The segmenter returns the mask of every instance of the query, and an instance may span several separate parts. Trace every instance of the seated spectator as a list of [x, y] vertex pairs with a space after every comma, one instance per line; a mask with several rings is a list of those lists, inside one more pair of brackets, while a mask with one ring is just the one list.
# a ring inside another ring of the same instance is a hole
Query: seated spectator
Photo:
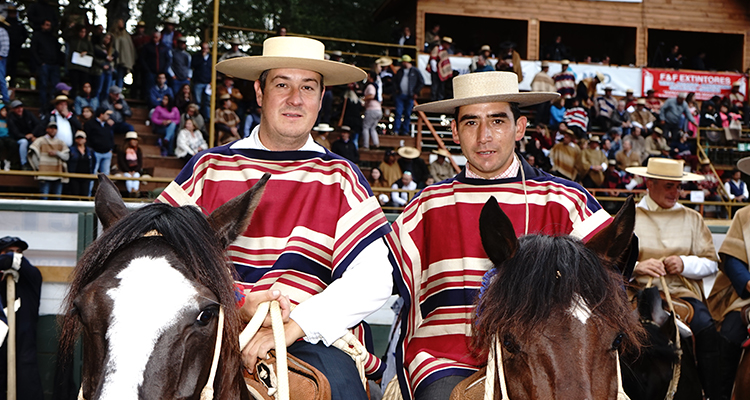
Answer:
[[608, 165], [607, 159], [604, 153], [599, 148], [600, 140], [598, 136], [593, 136], [587, 145], [590, 146], [580, 152], [582, 171], [582, 185], [587, 188], [601, 188], [605, 179], [605, 171]]
[[584, 108], [580, 106], [580, 100], [576, 98], [566, 100], [566, 111], [564, 117], [564, 122], [567, 126], [569, 130], [573, 131], [577, 138], [586, 138], [589, 121], [588, 113]]
[[223, 96], [228, 94], [231, 101], [230, 109], [236, 113], [240, 110], [240, 106], [243, 99], [243, 96], [239, 89], [235, 85], [234, 78], [225, 75], [223, 79], [222, 84], [217, 85], [217, 95], [219, 98], [223, 98]]
[[384, 159], [379, 165], [378, 169], [380, 169], [384, 178], [388, 183], [389, 186], [401, 178], [402, 174], [401, 168], [396, 161], [396, 153], [393, 149], [388, 149], [384, 154]]
[[646, 99], [641, 99], [636, 100], [636, 107], [635, 111], [630, 114], [630, 118], [633, 126], [638, 126], [643, 129], [651, 129], [653, 125], [656, 118], [653, 113], [646, 109]]
[[33, 113], [24, 109], [23, 103], [19, 100], [13, 100], [10, 105], [11, 111], [8, 117], [8, 126], [10, 135], [16, 142], [18, 146], [18, 152], [20, 164], [22, 169], [27, 170], [31, 169], [27, 161], [28, 146], [36, 139], [38, 130], [39, 121]]
[[[417, 183], [413, 179], [411, 171], [406, 171], [402, 173], [402, 177], [395, 182], [391, 187], [392, 189], [417, 190]], [[411, 193], [407, 192], [397, 192], [395, 191], [391, 193], [391, 206], [396, 207], [405, 207], [411, 197]]]
[[539, 145], [541, 149], [547, 150], [551, 149], [555, 142], [554, 138], [551, 134], [548, 126], [544, 124], [537, 124], [534, 131], [530, 132], [530, 136], [535, 140], [539, 142]]
[[344, 93], [343, 98], [344, 102], [342, 111], [343, 117], [341, 125], [350, 127], [355, 144], [358, 144], [360, 135], [363, 129], [363, 120], [362, 116], [364, 108], [364, 100], [357, 93], [359, 89], [358, 83], [350, 83]]
[[[125, 134], [125, 144], [118, 149], [117, 158], [118, 170], [126, 177], [138, 178], [141, 176], [143, 160], [142, 152], [138, 144], [139, 141], [137, 132], [132, 131]], [[136, 180], [126, 180], [125, 185], [130, 197], [139, 197], [140, 181]]]
[[625, 101], [621, 100], [617, 102], [617, 106], [611, 116], [611, 127], [616, 129], [624, 135], [629, 135], [632, 128], [632, 123], [630, 119], [630, 114], [626, 109], [626, 105]]
[[630, 136], [629, 137], [632, 143], [632, 147], [635, 153], [637, 153], [640, 157], [640, 163], [643, 164], [649, 156], [647, 152], [646, 153], [645, 139], [642, 135], [642, 128], [635, 126]]
[[72, 86], [67, 85], [65, 82], [59, 82], [55, 85], [54, 89], [54, 93], [55, 97], [58, 96], [62, 95], [66, 96], [70, 98], [70, 91], [72, 90]]
[[187, 107], [187, 112], [181, 115], [180, 124], [178, 128], [180, 131], [184, 128], [186, 120], [189, 119], [193, 120], [193, 123], [196, 129], [204, 135], [204, 140], [207, 135], [207, 131], [205, 125], [204, 119], [199, 109], [200, 106], [196, 104], [192, 104]]
[[195, 103], [189, 84], [185, 84], [180, 87], [179, 91], [175, 94], [175, 106], [177, 107], [181, 114], [185, 114], [189, 105]]
[[17, 143], [11, 136], [9, 132], [7, 118], [7, 107], [2, 103], [0, 103], [0, 158], [3, 162], [2, 169], [6, 171], [10, 170], [12, 165], [17, 169], [19, 164], [18, 157]]
[[563, 140], [553, 146], [550, 152], [550, 160], [552, 164], [552, 168], [550, 172], [554, 175], [575, 181], [578, 176], [577, 166], [581, 151], [577, 144], [574, 143], [575, 133], [571, 130], [566, 130], [562, 132], [564, 133]]
[[95, 164], [94, 173], [101, 173], [109, 175], [111, 171], [112, 150], [115, 146], [113, 128], [108, 122], [113, 113], [101, 105], [94, 113], [94, 118], [86, 122], [83, 128], [87, 135], [87, 142], [94, 152], [95, 160]]
[[[61, 140], [56, 138], [57, 130], [57, 125], [54, 120], [47, 123], [45, 135], [36, 139], [29, 147], [28, 160], [33, 170], [41, 172], [55, 172], [60, 173], [68, 171], [66, 162], [69, 158], [70, 154], [69, 147]], [[67, 183], [69, 179], [56, 176], [48, 176], [40, 175], [36, 177], [40, 184], [40, 193], [45, 194], [53, 194], [58, 195], [62, 194], [63, 183]], [[46, 200], [46, 197], [41, 198]]]
[[622, 135], [617, 129], [616, 131], [613, 127], [607, 135], [602, 139], [609, 140], [610, 144], [610, 148], [606, 154], [608, 159], [614, 160], [617, 152], [619, 152], [622, 147]]
[[65, 143], [67, 148], [73, 145], [73, 136], [75, 132], [82, 129], [82, 127], [77, 119], [69, 109], [69, 107], [72, 102], [66, 95], [60, 95], [55, 98], [54, 103], [55, 108], [49, 113], [44, 116], [41, 124], [37, 126], [37, 131], [41, 131], [34, 134], [38, 137], [43, 135], [47, 126], [50, 121], [56, 122], [57, 129], [55, 138], [61, 140]]
[[255, 102], [251, 102], [247, 109], [245, 111], [245, 120], [243, 124], [243, 138], [249, 137], [250, 134], [254, 128], [260, 124], [261, 120], [261, 116], [260, 109]]
[[83, 125], [87, 122], [93, 118], [94, 113], [94, 109], [88, 106], [86, 106], [82, 108], [82, 114], [78, 116], [78, 120], [81, 125]]
[[231, 110], [232, 103], [230, 94], [225, 94], [220, 97], [222, 103], [222, 107], [216, 110], [215, 123], [215, 127], [218, 134], [217, 141], [218, 145], [222, 145], [240, 139], [238, 131], [240, 122], [240, 118], [235, 112]]
[[559, 97], [553, 101], [552, 101], [550, 109], [550, 117], [549, 126], [554, 127], [558, 127], [564, 120], [566, 110], [564, 106], [564, 99], [561, 97]]
[[732, 170], [730, 179], [724, 183], [724, 188], [728, 195], [730, 201], [743, 202], [747, 202], [749, 197], [747, 185], [745, 183], [742, 179], [742, 172], [736, 168]]
[[456, 175], [455, 171], [452, 165], [447, 158], [452, 156], [449, 151], [441, 148], [442, 149], [433, 150], [432, 152], [437, 155], [436, 160], [429, 165], [430, 176], [434, 177], [435, 180], [439, 182], [444, 180], [449, 179]]
[[330, 151], [332, 148], [331, 143], [327, 140], [328, 133], [335, 130], [329, 124], [321, 123], [312, 128], [314, 134], [312, 134], [314, 141], [324, 147]]
[[[94, 172], [95, 162], [95, 158], [93, 150], [86, 146], [86, 133], [83, 131], [77, 131], [74, 138], [75, 144], [69, 148], [70, 153], [70, 157], [67, 162], [68, 166], [68, 173], [92, 174]], [[67, 193], [72, 195], [81, 196], [91, 196], [91, 187], [94, 180], [82, 178], [71, 178], [67, 186]]]
[[637, 102], [637, 100], [634, 95], [634, 91], [631, 87], [626, 90], [626, 96], [621, 100], [625, 102], [625, 109], [630, 113], [634, 112], [636, 108]]
[[175, 151], [175, 155], [186, 162], [194, 155], [204, 150], [208, 149], [208, 145], [203, 137], [202, 133], [195, 127], [192, 119], [187, 119], [185, 122], [184, 128], [179, 131], [177, 138], [177, 142]]
[[695, 170], [698, 162], [698, 158], [694, 154], [693, 148], [689, 142], [688, 144], [688, 139], [689, 135], [683, 132], [680, 136], [679, 140], [671, 144], [670, 148], [670, 157], [676, 159], [680, 159], [685, 160], [686, 165], [690, 165], [693, 170]]
[[669, 158], [670, 154], [670, 148], [663, 136], [663, 132], [661, 128], [655, 126], [651, 131], [651, 135], [645, 139], [645, 150], [649, 157], [660, 157]]
[[421, 153], [417, 148], [409, 146], [402, 146], [397, 150], [397, 154], [401, 157], [397, 161], [402, 171], [410, 171], [412, 175], [412, 180], [417, 183], [417, 187], [421, 188], [425, 187], [426, 178], [430, 175], [427, 165], [421, 157]]
[[704, 176], [704, 180], [695, 182], [698, 190], [702, 190], [704, 194], [704, 199], [708, 201], [722, 201], [722, 199], [718, 192], [718, 188], [721, 183], [717, 176], [712, 170], [710, 160], [706, 159], [701, 161], [701, 166], [698, 173]]
[[175, 137], [177, 126], [180, 122], [180, 115], [179, 111], [174, 105], [173, 97], [166, 95], [162, 97], [161, 104], [155, 107], [152, 113], [151, 118], [153, 132], [161, 137], [160, 144], [162, 156], [174, 155]]
[[342, 126], [340, 137], [337, 141], [332, 143], [331, 148], [332, 152], [341, 156], [351, 161], [355, 164], [359, 162], [359, 154], [357, 149], [350, 137], [351, 133], [350, 130], [344, 130]]
[[155, 80], [156, 84], [150, 89], [149, 96], [149, 105], [152, 109], [162, 104], [163, 98], [168, 95], [170, 98], [174, 98], [174, 94], [171, 88], [166, 84], [167, 80], [165, 73], [158, 73]]
[[109, 94], [106, 100], [100, 104], [101, 106], [106, 108], [112, 112], [108, 123], [112, 126], [113, 131], [117, 134], [123, 134], [134, 130], [134, 127], [125, 121], [132, 116], [132, 112], [122, 93], [122, 89], [119, 87], [114, 85], [109, 88]]
[[89, 107], [93, 110], [99, 107], [99, 100], [97, 96], [92, 93], [92, 85], [88, 82], [84, 82], [82, 87], [75, 99], [74, 108], [74, 112], [76, 116], [80, 116], [82, 113], [83, 107]]
[[376, 190], [376, 188], [389, 188], [390, 186], [383, 176], [381, 171], [376, 167], [371, 169], [370, 173], [370, 177], [368, 178], [368, 182], [370, 186], [373, 191], [373, 195], [377, 198], [381, 206], [385, 206], [390, 200], [390, 198], [386, 192]]
[[605, 132], [609, 130], [613, 125], [612, 121], [614, 112], [617, 107], [618, 102], [612, 95], [613, 87], [609, 86], [604, 88], [604, 95], [596, 98], [595, 106], [597, 118], [596, 121], [600, 128]]
[[655, 115], [659, 115], [662, 104], [662, 101], [658, 98], [655, 97], [655, 92], [652, 88], [647, 91], [647, 96], [645, 99], [646, 104], [646, 108]]

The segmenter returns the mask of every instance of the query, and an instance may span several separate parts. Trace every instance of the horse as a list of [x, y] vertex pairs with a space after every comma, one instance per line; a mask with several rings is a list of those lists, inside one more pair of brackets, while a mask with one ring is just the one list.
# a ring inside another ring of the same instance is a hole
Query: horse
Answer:
[[[666, 399], [673, 379], [679, 379], [673, 400], [703, 400], [703, 394], [692, 346], [692, 336], [688, 328], [679, 330], [675, 324], [673, 315], [664, 310], [658, 287], [654, 286], [640, 291], [636, 294], [637, 310], [641, 322], [646, 332], [646, 338], [641, 352], [636, 358], [632, 354], [624, 356], [621, 361], [623, 376], [623, 386], [627, 395], [634, 399], [653, 400]], [[676, 344], [676, 336], [679, 332], [681, 336], [679, 350]], [[677, 361], [679, 364], [679, 376], [674, 375]]]
[[[104, 175], [99, 176], [100, 183], [95, 198], [95, 210], [105, 229], [104, 233], [88, 247], [74, 270], [69, 292], [65, 299], [59, 352], [63, 365], [69, 360], [77, 337], [81, 334], [83, 342], [82, 380], [79, 397], [88, 400], [123, 398], [152, 399], [199, 399], [202, 392], [215, 394], [218, 399], [251, 399], [244, 382], [238, 336], [241, 323], [234, 292], [232, 270], [223, 252], [247, 227], [270, 175], [266, 173], [251, 189], [218, 208], [207, 217], [196, 207], [175, 207], [165, 204], [151, 204], [129, 214], [115, 185]], [[213, 386], [208, 382], [212, 367], [219, 355]]]
[[[500, 382], [501, 391], [507, 380], [507, 393], [495, 391], [495, 398], [528, 399], [609, 399], [620, 398], [618, 352], [638, 349], [643, 331], [632, 311], [625, 292], [623, 272], [626, 268], [635, 220], [634, 200], [629, 198], [611, 223], [585, 243], [569, 236], [527, 235], [517, 238], [512, 224], [493, 197], [483, 207], [479, 221], [482, 244], [493, 265], [495, 275], [479, 299], [473, 325], [473, 347], [479, 357], [494, 353], [488, 349], [496, 348], [498, 373], [495, 378]], [[454, 391], [452, 398], [480, 398], [471, 382], [485, 377], [483, 369], [461, 383]], [[491, 356], [487, 367], [495, 365]]]

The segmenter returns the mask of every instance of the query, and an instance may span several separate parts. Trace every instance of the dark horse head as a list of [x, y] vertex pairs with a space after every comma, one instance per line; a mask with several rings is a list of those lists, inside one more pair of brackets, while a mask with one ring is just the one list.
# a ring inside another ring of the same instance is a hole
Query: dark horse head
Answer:
[[479, 353], [485, 354], [497, 337], [500, 341], [508, 389], [508, 397], [514, 399], [615, 399], [617, 395], [617, 353], [628, 346], [637, 346], [642, 331], [626, 297], [622, 272], [626, 263], [624, 259], [632, 239], [635, 217], [634, 202], [629, 198], [612, 223], [597, 234], [586, 243], [568, 236], [527, 235], [517, 239], [513, 225], [492, 197], [485, 205], [480, 216], [480, 229], [483, 246], [497, 272], [478, 304], [473, 344]]
[[60, 353], [68, 356], [78, 335], [82, 334], [84, 353], [81, 390], [85, 399], [197, 399], [208, 378], [216, 341], [220, 307], [225, 315], [218, 373], [214, 385], [216, 399], [248, 397], [242, 379], [238, 340], [240, 320], [236, 309], [231, 266], [224, 255], [224, 249], [246, 229], [268, 179], [267, 173], [252, 189], [225, 204], [206, 217], [195, 207], [174, 207], [164, 204], [147, 205], [129, 215], [114, 184], [101, 174], [94, 208], [106, 231], [86, 251], [77, 264], [66, 301]]

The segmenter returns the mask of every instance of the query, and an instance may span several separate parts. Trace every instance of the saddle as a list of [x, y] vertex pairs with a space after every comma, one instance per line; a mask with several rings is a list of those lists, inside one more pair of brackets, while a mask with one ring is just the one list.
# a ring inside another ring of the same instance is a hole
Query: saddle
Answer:
[[[327, 379], [320, 371], [294, 356], [287, 354], [287, 358], [289, 378], [289, 391], [290, 399], [330, 400], [331, 396], [330, 384]], [[258, 362], [253, 371], [244, 369], [244, 379], [249, 391], [255, 400], [275, 400], [279, 382], [276, 374], [277, 366], [276, 352], [272, 350], [269, 354], [269, 358]]]
[[[748, 327], [748, 332], [750, 335], [750, 305], [746, 305], [741, 309], [740, 313], [742, 322]], [[742, 345], [743, 348], [750, 348], [750, 339], [747, 339]]]
[[[678, 319], [686, 324], [690, 324], [693, 318], [694, 314], [694, 309], [692, 305], [688, 302], [682, 299], [673, 297], [671, 299]], [[666, 297], [663, 291], [659, 291], [663, 304], [667, 304]]]
[[[461, 381], [453, 390], [450, 396], [450, 400], [484, 400], [484, 395], [485, 387], [484, 383], [487, 376], [486, 367], [485, 366], [467, 378]], [[499, 384], [496, 379], [497, 386], [499, 387]]]

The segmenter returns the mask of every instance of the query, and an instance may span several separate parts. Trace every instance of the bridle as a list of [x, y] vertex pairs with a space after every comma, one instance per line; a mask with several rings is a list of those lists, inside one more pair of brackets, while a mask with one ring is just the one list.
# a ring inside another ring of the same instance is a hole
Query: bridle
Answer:
[[[660, 281], [669, 309], [672, 314], [673, 322], [675, 326], [675, 343], [677, 359], [673, 364], [672, 373], [672, 377], [664, 400], [672, 400], [675, 396], [680, 379], [681, 373], [681, 365], [682, 355], [680, 331], [677, 320], [677, 315], [667, 286], [665, 277], [660, 275]], [[646, 288], [650, 288], [653, 283], [653, 277], [649, 277]]]

